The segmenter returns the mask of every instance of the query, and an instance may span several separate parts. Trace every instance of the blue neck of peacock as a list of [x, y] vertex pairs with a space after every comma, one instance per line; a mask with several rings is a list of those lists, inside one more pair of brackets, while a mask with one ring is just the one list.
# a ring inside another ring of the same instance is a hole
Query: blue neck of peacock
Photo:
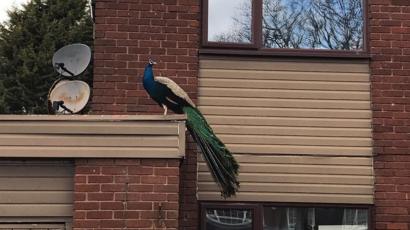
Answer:
[[153, 65], [149, 64], [145, 67], [144, 74], [144, 80], [147, 80], [152, 79], [153, 81], [153, 71], [152, 66]]
[[155, 88], [155, 83], [153, 71], [152, 66], [153, 65], [149, 64], [145, 67], [143, 78], [143, 82], [144, 86], [147, 90], [153, 89], [154, 86]]

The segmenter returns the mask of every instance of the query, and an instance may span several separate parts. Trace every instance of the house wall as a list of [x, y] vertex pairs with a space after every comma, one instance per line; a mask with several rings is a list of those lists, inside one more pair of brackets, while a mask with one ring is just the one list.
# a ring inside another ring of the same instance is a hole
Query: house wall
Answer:
[[410, 147], [409, 125], [410, 121], [409, 79], [410, 71], [410, 2], [406, 0], [388, 0], [382, 1], [370, 0], [369, 13], [370, 20], [369, 24], [370, 52], [372, 56], [371, 69], [372, 74], [373, 130], [376, 180], [375, 185], [375, 213], [374, 220], [376, 229], [408, 229], [410, 222], [410, 203], [409, 199], [410, 185], [410, 157], [409, 153]]
[[373, 172], [370, 95], [369, 64], [367, 60], [317, 60], [298, 58], [212, 57], [200, 56], [199, 90], [198, 105], [217, 134], [235, 156], [240, 165], [239, 181], [242, 182], [236, 197], [225, 200], [221, 198], [218, 188], [212, 178], [204, 161], [199, 157], [198, 200], [215, 201], [293, 202], [315, 203], [373, 204]]
[[[149, 98], [142, 86], [142, 72], [150, 56], [158, 62], [154, 69], [155, 75], [170, 77], [185, 89], [192, 99], [196, 100], [197, 91], [198, 57], [200, 19], [200, 0], [97, 0], [95, 14], [94, 75], [92, 109], [95, 114], [161, 114], [163, 110]], [[188, 137], [185, 156], [180, 167], [180, 216], [179, 228], [184, 229], [198, 229], [198, 205], [196, 199], [196, 172], [197, 148]]]
[[[95, 70], [93, 97], [93, 112], [99, 114], [116, 114], [159, 113], [160, 109], [147, 96], [142, 87], [141, 81], [142, 71], [149, 55], [161, 63], [155, 69], [157, 74], [174, 78], [195, 100], [197, 93], [198, 57], [197, 57], [199, 34], [199, 0], [151, 0], [119, 1], [97, 0], [95, 52], [94, 56]], [[376, 229], [408, 229], [410, 221], [408, 217], [410, 205], [408, 198], [409, 191], [410, 159], [408, 155], [409, 147], [409, 110], [408, 75], [410, 75], [410, 50], [408, 46], [410, 38], [410, 9], [408, 0], [368, 0], [368, 37], [371, 59], [371, 88], [374, 166], [376, 179], [375, 184], [375, 214], [372, 220]], [[191, 141], [188, 145], [187, 157], [182, 164], [180, 195], [181, 207], [179, 228], [184, 229], [197, 229], [197, 204], [195, 199], [196, 177], [196, 156], [195, 147]]]

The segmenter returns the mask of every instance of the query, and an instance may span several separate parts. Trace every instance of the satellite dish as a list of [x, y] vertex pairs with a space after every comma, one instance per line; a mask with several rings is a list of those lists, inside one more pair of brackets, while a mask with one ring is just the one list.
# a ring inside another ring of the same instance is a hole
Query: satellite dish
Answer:
[[86, 45], [77, 43], [79, 44], [71, 44], [63, 47], [54, 53], [52, 60], [53, 66], [60, 75], [60, 78], [53, 83], [48, 95], [48, 105], [49, 113], [54, 114], [70, 114], [79, 113], [87, 104], [90, 97], [90, 88], [87, 83], [79, 80], [73, 80], [73, 77], [77, 76], [84, 72], [91, 60], [91, 49]]
[[52, 61], [54, 67], [57, 72], [61, 75], [68, 77], [73, 77], [78, 75], [85, 71], [90, 62], [91, 58], [91, 49], [86, 45], [78, 43], [79, 44], [73, 44], [65, 46], [56, 51], [53, 56]]
[[49, 100], [52, 107], [54, 113], [70, 113], [72, 114], [80, 112], [87, 104], [90, 97], [90, 88], [87, 83], [77, 80], [62, 80], [56, 84], [49, 94]]

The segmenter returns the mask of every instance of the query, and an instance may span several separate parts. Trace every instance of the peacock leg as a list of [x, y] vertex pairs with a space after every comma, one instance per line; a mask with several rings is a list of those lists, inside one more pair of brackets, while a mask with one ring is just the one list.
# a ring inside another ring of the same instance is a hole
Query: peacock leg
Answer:
[[163, 104], [162, 105], [162, 106], [164, 110], [164, 116], [168, 115], [167, 114], [167, 106]]

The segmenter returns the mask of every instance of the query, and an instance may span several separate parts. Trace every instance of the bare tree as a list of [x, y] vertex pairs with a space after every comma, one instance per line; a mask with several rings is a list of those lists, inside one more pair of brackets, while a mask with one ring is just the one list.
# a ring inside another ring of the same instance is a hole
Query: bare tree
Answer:
[[362, 42], [363, 28], [363, 13], [361, 0], [317, 0], [312, 2], [309, 17], [309, 25], [314, 25], [310, 30], [311, 37], [315, 36], [316, 44], [312, 44], [312, 46], [321, 48], [332, 49], [343, 49], [341, 50], [359, 49], [363, 46]]
[[262, 29], [263, 27], [263, 42], [265, 47], [274, 48], [301, 48], [301, 45], [306, 37], [303, 30], [305, 5], [305, 0], [288, 0], [287, 4], [283, 4], [281, 0], [264, 0]]

